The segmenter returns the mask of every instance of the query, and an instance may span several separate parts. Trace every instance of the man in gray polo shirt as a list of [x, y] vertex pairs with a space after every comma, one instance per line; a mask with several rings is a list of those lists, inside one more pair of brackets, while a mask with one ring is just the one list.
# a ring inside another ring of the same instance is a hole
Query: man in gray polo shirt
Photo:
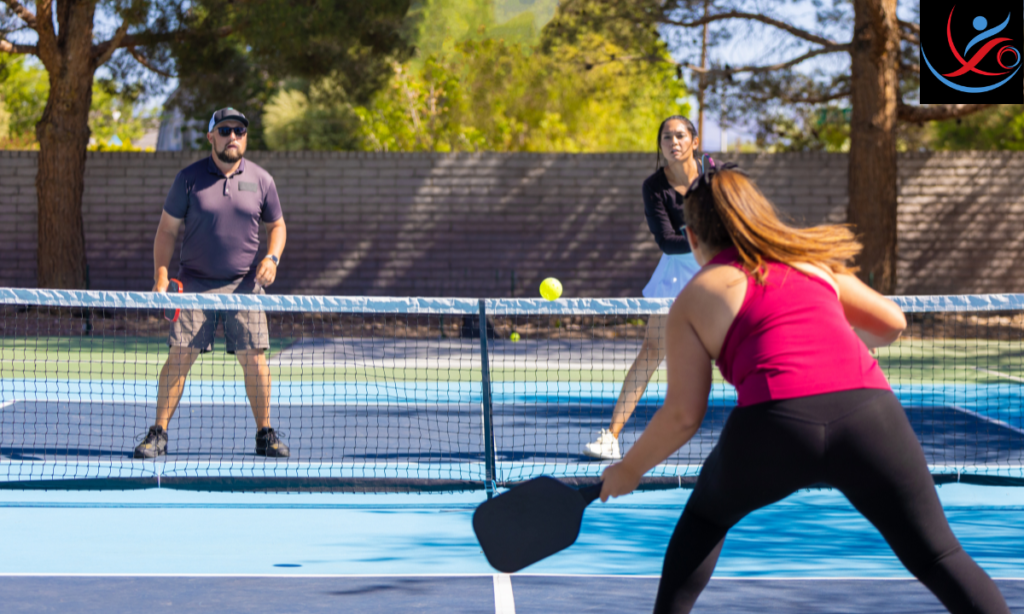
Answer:
[[[178, 277], [185, 292], [234, 293], [247, 294], [258, 293], [274, 282], [286, 239], [286, 229], [274, 180], [268, 172], [245, 158], [248, 120], [232, 107], [216, 111], [210, 120], [207, 138], [212, 146], [212, 154], [179, 172], [168, 195], [154, 243], [154, 292], [166, 292], [169, 285], [168, 268], [179, 232], [184, 227]], [[266, 314], [261, 311], [206, 311], [184, 310], [172, 325], [169, 340], [170, 352], [159, 378], [156, 421], [134, 452], [134, 458], [154, 458], [166, 453], [168, 441], [167, 427], [181, 399], [187, 374], [200, 353], [211, 351], [218, 321], [224, 324], [227, 353], [235, 354], [243, 369], [245, 387], [257, 428], [255, 454], [271, 457], [289, 457], [289, 450], [270, 425], [271, 378], [264, 351], [270, 347]], [[268, 253], [261, 261], [256, 258], [259, 247], [259, 226], [262, 221], [268, 232]]]

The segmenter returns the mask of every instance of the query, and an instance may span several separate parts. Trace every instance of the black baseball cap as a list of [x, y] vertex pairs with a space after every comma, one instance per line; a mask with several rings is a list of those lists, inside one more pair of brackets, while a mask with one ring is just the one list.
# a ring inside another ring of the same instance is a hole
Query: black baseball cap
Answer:
[[245, 116], [242, 113], [231, 107], [227, 107], [214, 112], [209, 123], [208, 132], [212, 132], [218, 123], [229, 120], [237, 120], [247, 127], [249, 123]]

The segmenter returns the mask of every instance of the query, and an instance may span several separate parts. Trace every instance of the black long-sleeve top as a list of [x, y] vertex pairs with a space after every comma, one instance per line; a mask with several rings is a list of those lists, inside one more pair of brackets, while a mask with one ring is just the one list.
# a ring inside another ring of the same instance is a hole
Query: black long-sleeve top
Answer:
[[672, 255], [691, 253], [691, 248], [685, 236], [685, 220], [683, 207], [684, 197], [669, 184], [663, 168], [662, 167], [644, 181], [642, 188], [647, 223], [658, 245], [665, 254]]

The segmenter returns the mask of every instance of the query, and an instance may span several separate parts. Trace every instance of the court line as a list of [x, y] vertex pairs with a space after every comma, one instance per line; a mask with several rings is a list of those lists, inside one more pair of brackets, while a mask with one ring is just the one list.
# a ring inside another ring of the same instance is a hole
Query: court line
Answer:
[[495, 614], [516, 614], [511, 578], [510, 574], [493, 574], [493, 580], [495, 607]]
[[1019, 377], [1008, 374], [998, 371], [983, 368], [979, 367], [974, 367], [977, 371], [997, 376], [1014, 381], [1024, 383], [1024, 378]]

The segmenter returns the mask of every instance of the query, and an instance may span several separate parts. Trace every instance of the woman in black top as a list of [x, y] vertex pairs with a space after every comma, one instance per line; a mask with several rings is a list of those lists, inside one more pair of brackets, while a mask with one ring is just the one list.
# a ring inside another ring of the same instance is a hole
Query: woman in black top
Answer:
[[[700, 268], [694, 259], [684, 231], [683, 199], [688, 187], [712, 160], [700, 152], [697, 132], [690, 119], [677, 115], [664, 120], [658, 130], [658, 154], [657, 170], [643, 182], [642, 191], [647, 222], [663, 255], [643, 293], [646, 298], [675, 298], [689, 280]], [[603, 461], [621, 459], [618, 437], [658, 367], [665, 357], [665, 315], [652, 314], [648, 321], [644, 342], [623, 383], [614, 411], [610, 427], [601, 431], [596, 440], [583, 446], [583, 454]]]

